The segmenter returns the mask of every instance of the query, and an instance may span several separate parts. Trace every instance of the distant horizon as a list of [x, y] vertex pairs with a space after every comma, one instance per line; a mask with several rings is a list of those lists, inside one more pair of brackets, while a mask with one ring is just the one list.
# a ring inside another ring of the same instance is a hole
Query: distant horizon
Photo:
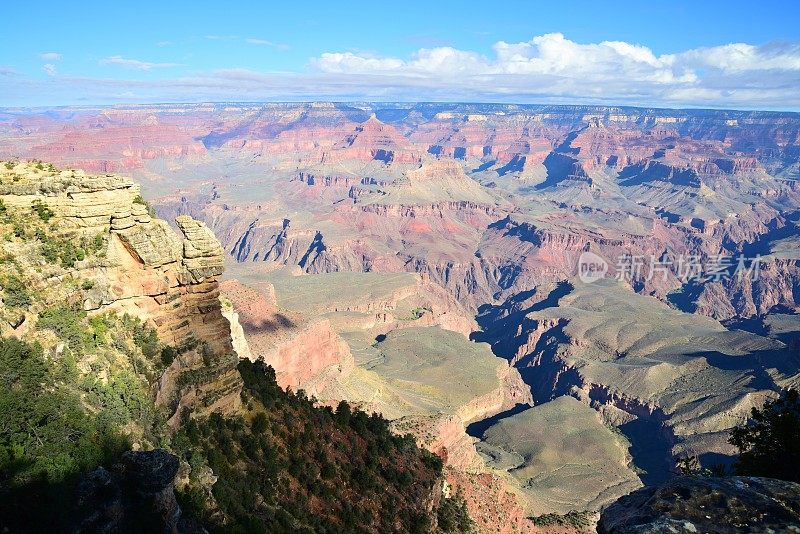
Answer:
[[734, 108], [691, 106], [667, 106], [603, 103], [556, 103], [501, 101], [397, 100], [372, 100], [358, 99], [346, 100], [324, 99], [308, 99], [286, 100], [267, 100], [240, 101], [234, 100], [126, 102], [82, 104], [26, 106], [0, 106], [0, 112], [10, 113], [25, 112], [43, 112], [61, 110], [89, 110], [113, 108], [139, 107], [224, 105], [237, 106], [261, 106], [271, 104], [323, 104], [360, 105], [392, 105], [493, 106], [545, 107], [568, 108], [609, 108], [660, 111], [754, 113], [800, 115], [800, 110], [753, 108]]

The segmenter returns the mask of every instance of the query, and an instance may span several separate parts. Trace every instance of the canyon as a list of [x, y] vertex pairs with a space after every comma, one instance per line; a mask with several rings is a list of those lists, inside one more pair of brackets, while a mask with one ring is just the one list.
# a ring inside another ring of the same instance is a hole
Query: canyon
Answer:
[[[255, 359], [244, 333], [269, 325], [262, 320], [277, 310], [236, 281], [219, 282], [224, 268], [222, 247], [205, 224], [182, 214], [169, 223], [156, 217], [134, 181], [115, 174], [93, 175], [36, 161], [2, 161], [0, 169], [0, 291], [0, 371], [5, 387], [0, 398], [3, 431], [0, 440], [0, 529], [16, 532], [70, 531], [181, 532], [227, 531], [245, 523], [260, 530], [338, 530], [354, 521], [354, 514], [371, 515], [369, 532], [424, 530], [465, 531], [472, 525], [463, 498], [446, 492], [442, 458], [418, 446], [412, 436], [392, 433], [388, 420], [339, 402], [334, 410], [291, 388], [315, 377], [322, 368], [305, 368], [305, 358], [323, 359], [351, 354], [325, 318], [294, 322], [278, 312], [274, 317], [295, 345], [251, 336]], [[265, 359], [282, 369], [280, 378]], [[451, 428], [464, 431], [456, 417]]]
[[[407, 433], [446, 461], [453, 490], [462, 492], [477, 523], [484, 531], [537, 531], [532, 517], [576, 511], [593, 513], [639, 486], [669, 479], [676, 457], [697, 456], [708, 466], [731, 461], [727, 430], [745, 421], [751, 409], [800, 382], [800, 115], [790, 113], [492, 104], [274, 103], [127, 106], [65, 109], [46, 113], [6, 110], [0, 114], [0, 158], [50, 161], [63, 170], [47, 182], [4, 180], [0, 197], [8, 204], [42, 198], [79, 232], [91, 237], [109, 219], [108, 258], [85, 268], [85, 276], [112, 280], [88, 290], [83, 306], [91, 313], [108, 309], [152, 319], [160, 335], [176, 346], [205, 342], [219, 358], [212, 383], [185, 391], [175, 377], [198, 367], [203, 352], [197, 346], [171, 364], [158, 393], [177, 421], [183, 408], [200, 404], [212, 410], [237, 403], [238, 390], [224, 378], [236, 365], [230, 354], [271, 364], [282, 387], [305, 391], [330, 407], [343, 400], [391, 419], [396, 433]], [[581, 280], [581, 254], [591, 252], [607, 264], [606, 280]], [[104, 175], [113, 172], [131, 176], [167, 224], [151, 217], [130, 179]], [[104, 173], [91, 180], [71, 180], [85, 171]]]

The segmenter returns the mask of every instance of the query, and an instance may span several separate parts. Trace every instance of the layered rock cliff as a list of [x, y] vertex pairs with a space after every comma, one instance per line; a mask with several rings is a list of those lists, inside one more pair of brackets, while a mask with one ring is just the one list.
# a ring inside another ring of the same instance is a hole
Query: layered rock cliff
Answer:
[[[218, 279], [223, 270], [223, 251], [210, 230], [202, 223], [185, 216], [175, 219], [184, 236], [182, 240], [165, 221], [154, 218], [139, 193], [139, 187], [129, 179], [114, 175], [92, 176], [80, 171], [59, 171], [32, 163], [18, 163], [5, 166], [0, 187], [0, 198], [6, 210], [21, 214], [33, 211], [46, 217], [49, 230], [42, 238], [44, 247], [60, 242], [67, 251], [72, 243], [88, 243], [97, 250], [89, 256], [82, 248], [64, 270], [38, 273], [26, 269], [25, 275], [43, 287], [56, 286], [66, 275], [81, 281], [79, 293], [61, 296], [82, 299], [82, 308], [92, 316], [113, 313], [135, 317], [155, 328], [160, 341], [173, 347], [177, 355], [164, 371], [154, 386], [157, 404], [166, 408], [172, 423], [176, 424], [186, 410], [198, 415], [216, 410], [231, 411], [238, 406], [241, 385], [235, 369], [238, 360], [231, 344], [230, 326], [221, 313]], [[34, 326], [36, 309], [27, 309], [25, 321], [16, 328], [3, 324], [4, 335], [22, 335]]]
[[254, 361], [262, 359], [276, 370], [276, 379], [281, 387], [296, 390], [301, 387], [314, 396], [324, 389], [333, 375], [347, 374], [353, 369], [354, 361], [348, 345], [333, 329], [327, 319], [316, 317], [311, 318], [295, 313], [280, 311], [274, 301], [270, 302], [266, 295], [235, 280], [229, 280], [222, 283], [224, 297], [230, 301], [241, 326], [248, 355], [239, 354]]

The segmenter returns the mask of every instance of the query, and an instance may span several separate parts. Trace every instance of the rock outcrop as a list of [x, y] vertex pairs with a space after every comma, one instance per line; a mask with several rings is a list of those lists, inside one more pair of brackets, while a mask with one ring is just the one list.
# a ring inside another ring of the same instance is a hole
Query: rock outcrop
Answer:
[[80, 171], [54, 171], [20, 163], [10, 172], [17, 179], [0, 184], [0, 199], [8, 209], [30, 210], [32, 205], [40, 205], [52, 211], [51, 228], [65, 239], [75, 243], [94, 239], [99, 245], [98, 254], [76, 261], [72, 275], [85, 285], [83, 308], [93, 315], [111, 312], [136, 317], [155, 328], [160, 341], [174, 347], [178, 355], [159, 379], [155, 392], [157, 404], [166, 407], [172, 423], [176, 425], [186, 409], [197, 415], [216, 410], [230, 411], [238, 407], [241, 384], [235, 368], [238, 360], [232, 346], [230, 328], [221, 311], [218, 280], [223, 270], [223, 251], [213, 234], [203, 223], [186, 216], [178, 217], [176, 223], [184, 235], [182, 240], [165, 221], [155, 218], [140, 195], [138, 185], [124, 177], [113, 175], [92, 176]]
[[262, 359], [276, 370], [276, 378], [280, 387], [296, 389], [303, 388], [312, 396], [325, 389], [328, 381], [336, 376], [349, 373], [354, 367], [353, 357], [347, 344], [333, 329], [328, 319], [317, 317], [309, 317], [281, 310], [262, 293], [235, 280], [229, 280], [222, 283], [223, 296], [229, 300], [237, 314], [248, 346], [249, 358], [253, 361]]
[[516, 494], [511, 491], [505, 479], [497, 475], [488, 472], [478, 473], [470, 473], [455, 469], [448, 469], [446, 471], [446, 479], [449, 485], [450, 494], [460, 495], [465, 499], [470, 516], [476, 524], [480, 532], [502, 534], [537, 533], [538, 529], [529, 521], [524, 509], [520, 505]]
[[206, 532], [203, 528], [191, 520], [182, 519], [182, 513], [174, 493], [174, 481], [179, 468], [179, 459], [161, 448], [149, 451], [129, 451], [123, 454], [119, 462], [109, 470], [101, 467], [85, 476], [78, 486], [79, 519], [75, 527], [77, 532], [139, 532], [191, 534]]
[[419, 445], [439, 456], [446, 465], [464, 471], [475, 471], [485, 469], [485, 465], [475, 449], [474, 441], [465, 431], [464, 422], [459, 416], [441, 413], [431, 415], [419, 415], [400, 418], [392, 422], [393, 431], [398, 434], [412, 433], [416, 438]]
[[597, 529], [600, 534], [636, 534], [716, 532], [722, 534], [745, 532], [800, 532], [800, 484], [772, 479], [752, 477], [736, 477], [708, 478], [683, 476], [673, 479], [659, 486], [643, 488], [621, 498], [603, 511]]

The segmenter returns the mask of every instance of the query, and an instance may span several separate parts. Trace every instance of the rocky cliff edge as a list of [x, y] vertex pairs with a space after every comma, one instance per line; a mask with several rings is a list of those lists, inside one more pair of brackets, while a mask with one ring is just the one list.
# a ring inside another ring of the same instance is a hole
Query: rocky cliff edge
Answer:
[[[179, 236], [168, 223], [155, 217], [152, 210], [140, 195], [139, 186], [127, 178], [111, 174], [96, 176], [73, 170], [59, 171], [51, 166], [37, 162], [7, 162], [0, 170], [0, 202], [10, 214], [37, 213], [46, 223], [49, 241], [77, 250], [68, 266], [49, 265], [32, 253], [35, 245], [21, 246], [14, 252], [25, 272], [26, 282], [33, 288], [48, 289], [52, 299], [75, 300], [77, 289], [62, 283], [65, 277], [79, 279], [83, 309], [92, 316], [110, 312], [132, 316], [155, 328], [160, 341], [175, 348], [176, 356], [154, 385], [156, 404], [167, 409], [171, 426], [175, 426], [186, 413], [201, 415], [215, 410], [232, 411], [238, 407], [241, 384], [236, 368], [238, 359], [231, 343], [230, 325], [222, 314], [219, 298], [219, 278], [223, 271], [223, 250], [211, 231], [203, 223], [181, 215], [174, 220], [184, 237]], [[35, 325], [38, 310], [32, 305], [21, 318], [0, 324], [1, 334], [21, 337]], [[72, 245], [87, 242], [97, 250], [91, 255]]]

